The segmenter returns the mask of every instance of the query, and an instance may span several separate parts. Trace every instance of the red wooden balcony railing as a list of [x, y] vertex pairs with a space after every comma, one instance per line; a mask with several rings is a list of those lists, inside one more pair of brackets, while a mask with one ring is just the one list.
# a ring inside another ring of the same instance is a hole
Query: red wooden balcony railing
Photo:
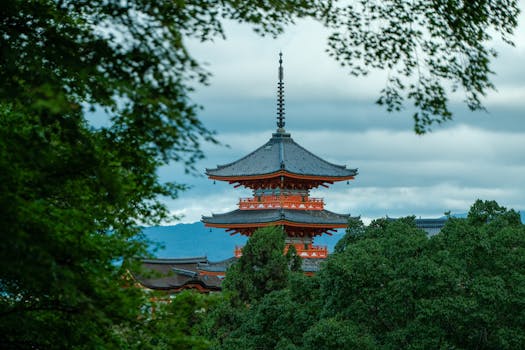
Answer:
[[[303, 258], [328, 258], [328, 250], [327, 246], [319, 246], [309, 245], [305, 247], [301, 245], [295, 245], [296, 250], [298, 255]], [[234, 251], [234, 255], [238, 258], [242, 256], [242, 246], [236, 246]], [[285, 255], [288, 250], [288, 244], [285, 248]]]
[[273, 209], [277, 209], [281, 208], [286, 209], [309, 210], [324, 210], [324, 204], [323, 199], [299, 196], [259, 196], [261, 197], [241, 198], [239, 202], [239, 209], [244, 210]]

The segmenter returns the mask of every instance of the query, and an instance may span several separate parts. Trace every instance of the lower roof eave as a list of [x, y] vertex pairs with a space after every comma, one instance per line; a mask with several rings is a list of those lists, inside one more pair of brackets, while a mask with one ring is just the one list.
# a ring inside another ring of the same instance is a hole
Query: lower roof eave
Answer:
[[318, 224], [314, 223], [294, 222], [286, 220], [280, 220], [276, 221], [267, 222], [259, 223], [222, 223], [220, 224], [216, 223], [212, 223], [204, 221], [205, 227], [224, 228], [244, 228], [259, 227], [274, 226], [278, 226], [282, 225], [295, 227], [316, 228], [328, 228], [326, 229], [335, 228], [347, 228], [348, 224], [346, 223], [326, 223]]

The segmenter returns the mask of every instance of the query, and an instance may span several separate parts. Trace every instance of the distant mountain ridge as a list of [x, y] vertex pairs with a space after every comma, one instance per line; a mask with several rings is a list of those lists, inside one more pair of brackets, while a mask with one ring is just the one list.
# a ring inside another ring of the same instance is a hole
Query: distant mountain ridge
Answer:
[[[168, 226], [160, 226], [146, 227], [142, 230], [151, 241], [162, 244], [164, 248], [152, 252], [156, 257], [161, 258], [187, 257], [206, 256], [212, 261], [218, 261], [232, 257], [236, 245], [245, 245], [247, 238], [239, 234], [231, 236], [224, 229], [208, 228], [201, 222], [196, 222], [189, 224], [179, 224]], [[314, 245], [324, 245], [328, 246], [329, 252], [332, 252], [336, 243], [344, 234], [346, 230], [342, 229], [330, 236], [326, 235], [318, 237], [314, 240]], [[525, 211], [520, 211], [522, 222], [525, 223]], [[467, 217], [466, 213], [454, 214], [455, 217]]]

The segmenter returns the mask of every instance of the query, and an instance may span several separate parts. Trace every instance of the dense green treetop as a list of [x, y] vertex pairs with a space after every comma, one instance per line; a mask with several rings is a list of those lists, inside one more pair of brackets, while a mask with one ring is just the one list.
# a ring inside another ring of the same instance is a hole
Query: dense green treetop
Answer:
[[283, 289], [288, 286], [288, 279], [293, 257], [283, 254], [285, 246], [285, 235], [281, 227], [274, 226], [269, 226], [255, 231], [243, 248], [241, 258], [227, 270], [227, 276], [222, 285], [224, 290], [235, 295], [234, 298], [243, 303], [249, 303], [259, 299], [271, 291]]
[[283, 254], [285, 247], [284, 233], [281, 227], [267, 227], [256, 230], [243, 248], [242, 255], [237, 262], [228, 269], [223, 288], [226, 300], [212, 313], [206, 335], [212, 340], [212, 348], [225, 349], [284, 349], [287, 345], [300, 342], [304, 330], [309, 326], [320, 307], [309, 308], [318, 301], [316, 291], [318, 287], [317, 279], [305, 277], [299, 270], [300, 265], [294, 249], [289, 249], [287, 254]]
[[[429, 238], [425, 232], [415, 227], [414, 216], [397, 220], [379, 219], [366, 226], [356, 220], [351, 223], [347, 235], [339, 244], [336, 252], [329, 257], [315, 277], [308, 277], [298, 274], [289, 274], [288, 284], [265, 285], [265, 293], [258, 295], [246, 305], [227, 301], [236, 294], [226, 295], [220, 309], [210, 311], [210, 321], [207, 335], [211, 340], [211, 348], [218, 349], [440, 349], [517, 349], [525, 347], [525, 228], [516, 212], [499, 206], [495, 201], [475, 201], [466, 219], [450, 218], [441, 233]], [[251, 250], [244, 253], [243, 259], [255, 261], [258, 256], [249, 256], [260, 251]], [[253, 269], [244, 273], [244, 278], [252, 279], [257, 277], [259, 270]], [[265, 254], [281, 262], [282, 255]], [[282, 247], [272, 247], [276, 254]]]
[[210, 310], [216, 309], [225, 298], [220, 294], [203, 294], [196, 291], [186, 290], [171, 296], [161, 293], [152, 293], [157, 301], [150, 301], [148, 313], [142, 316], [140, 322], [130, 326], [119, 326], [117, 330], [120, 336], [119, 349], [152, 349], [167, 350], [171, 349], [190, 350], [202, 350], [210, 348], [212, 341], [204, 336]]
[[525, 228], [516, 212], [500, 206], [494, 201], [478, 201], [472, 206], [467, 219], [450, 218], [440, 234], [427, 238], [424, 232], [415, 228], [412, 217], [402, 220], [376, 220], [357, 235], [352, 230], [347, 234], [355, 237], [346, 240], [347, 244], [342, 251], [331, 256], [319, 276], [321, 283], [321, 298], [325, 301], [323, 313], [324, 317], [333, 317], [350, 322], [372, 338], [378, 348], [400, 348], [423, 349], [433, 348], [478, 349], [512, 349], [525, 347], [525, 325], [523, 296], [525, 292]]

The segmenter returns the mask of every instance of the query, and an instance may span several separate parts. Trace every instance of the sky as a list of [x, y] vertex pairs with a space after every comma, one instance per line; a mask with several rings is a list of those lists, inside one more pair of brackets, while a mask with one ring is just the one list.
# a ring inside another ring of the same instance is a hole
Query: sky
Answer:
[[315, 154], [331, 162], [359, 169], [359, 174], [350, 184], [338, 183], [327, 189], [313, 190], [311, 196], [324, 197], [326, 209], [362, 217], [366, 222], [378, 217], [415, 215], [419, 217], [440, 217], [444, 212], [465, 213], [476, 199], [496, 200], [501, 205], [519, 210], [525, 209], [525, 17], [522, 13], [514, 39], [515, 48], [496, 41], [492, 44], [500, 54], [492, 66], [497, 91], [490, 92], [483, 102], [489, 112], [469, 112], [457, 96], [450, 102], [455, 120], [433, 128], [433, 132], [420, 136], [414, 134], [410, 108], [393, 115], [374, 103], [385, 84], [386, 74], [379, 72], [360, 78], [351, 76], [325, 53], [327, 32], [314, 21], [301, 21], [276, 39], [257, 36], [248, 26], [231, 23], [226, 24], [226, 39], [210, 43], [188, 42], [189, 51], [212, 73], [209, 87], [198, 87], [192, 99], [204, 107], [200, 118], [208, 128], [215, 131], [222, 145], [203, 144], [206, 158], [195, 165], [199, 176], [187, 175], [179, 164], [172, 164], [161, 169], [159, 173], [162, 180], [184, 183], [192, 186], [175, 200], [164, 200], [174, 214], [182, 215], [180, 222], [190, 223], [200, 220], [201, 216], [235, 210], [239, 197], [250, 197], [251, 191], [207, 179], [204, 175], [205, 169], [237, 160], [267, 142], [276, 128], [276, 103], [278, 52], [283, 51], [286, 119], [286, 129], [295, 141]]

